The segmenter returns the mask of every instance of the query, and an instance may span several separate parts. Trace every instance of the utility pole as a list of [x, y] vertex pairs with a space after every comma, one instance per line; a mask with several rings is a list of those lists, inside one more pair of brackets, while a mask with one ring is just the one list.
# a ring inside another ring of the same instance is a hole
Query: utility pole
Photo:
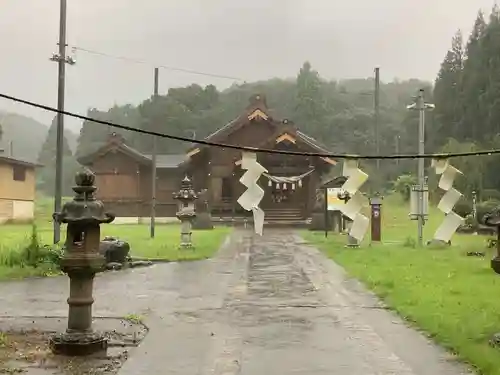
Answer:
[[[152, 197], [151, 202], [150, 235], [151, 239], [155, 237], [155, 227], [156, 205], [156, 194], [157, 172], [157, 143], [156, 136], [153, 136], [152, 163]], [[155, 67], [154, 72], [154, 88], [153, 103], [157, 102], [159, 87], [159, 69]]]
[[407, 109], [419, 111], [418, 143], [418, 156], [419, 154], [417, 171], [418, 181], [418, 244], [421, 248], [423, 245], [423, 229], [425, 222], [425, 216], [424, 209], [425, 205], [424, 200], [424, 191], [426, 187], [425, 172], [425, 159], [421, 156], [425, 154], [425, 111], [434, 108], [434, 104], [425, 103], [424, 98], [424, 90], [420, 88], [416, 102], [411, 105], [407, 106]]
[[[66, 34], [67, 12], [67, 0], [60, 0], [60, 15], [58, 53], [53, 55], [50, 60], [58, 63], [58, 92], [57, 107], [58, 111], [57, 116], [56, 156], [55, 177], [54, 212], [60, 212], [62, 205], [63, 156], [64, 124], [64, 115], [60, 112], [64, 111], [65, 91], [65, 64], [75, 65], [75, 60], [66, 55]], [[55, 220], [53, 221], [54, 231], [53, 241], [56, 245], [60, 240], [60, 223]]]
[[[396, 135], [395, 138], [395, 154], [398, 155], [400, 154], [400, 135]], [[396, 165], [399, 166], [400, 162], [400, 158], [396, 159]]]
[[[374, 112], [375, 128], [376, 155], [380, 155], [380, 140], [379, 129], [380, 107], [380, 69], [378, 66], [375, 70], [375, 89], [374, 102], [375, 110]], [[376, 162], [378, 173], [380, 170], [380, 159], [377, 159]]]

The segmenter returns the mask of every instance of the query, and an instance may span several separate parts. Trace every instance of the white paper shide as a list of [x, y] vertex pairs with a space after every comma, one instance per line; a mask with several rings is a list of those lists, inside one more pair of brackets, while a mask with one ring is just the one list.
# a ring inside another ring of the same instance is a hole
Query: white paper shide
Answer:
[[358, 160], [351, 160], [353, 159], [344, 161], [343, 170], [343, 175], [348, 178], [341, 188], [341, 190], [348, 192], [350, 196], [349, 202], [341, 206], [341, 212], [353, 221], [349, 234], [352, 237], [361, 242], [366, 234], [370, 222], [369, 218], [362, 214], [361, 210], [369, 204], [368, 200], [359, 190], [361, 187], [367, 180], [369, 176], [358, 168]]
[[453, 212], [453, 208], [462, 196], [460, 192], [452, 187], [456, 176], [463, 173], [456, 168], [451, 166], [448, 159], [436, 159], [432, 161], [432, 166], [435, 170], [436, 174], [441, 175], [438, 186], [445, 192], [438, 205], [438, 209], [445, 213], [446, 217], [436, 231], [434, 236], [434, 240], [445, 242], [450, 241], [452, 236], [463, 222], [464, 218]]
[[240, 182], [248, 189], [239, 197], [238, 202], [245, 210], [253, 212], [254, 225], [255, 233], [262, 235], [264, 222], [265, 212], [258, 206], [264, 196], [264, 190], [259, 186], [257, 182], [263, 173], [267, 172], [267, 169], [265, 168], [257, 162], [257, 154], [250, 152], [243, 152], [242, 159], [241, 168], [247, 171], [241, 177]]

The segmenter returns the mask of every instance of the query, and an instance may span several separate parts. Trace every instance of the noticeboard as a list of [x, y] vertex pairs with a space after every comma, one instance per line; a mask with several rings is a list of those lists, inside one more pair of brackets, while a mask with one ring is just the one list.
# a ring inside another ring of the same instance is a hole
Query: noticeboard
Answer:
[[327, 210], [330, 211], [340, 211], [343, 205], [344, 205], [344, 201], [340, 199], [339, 199], [338, 195], [342, 192], [342, 188], [327, 188]]

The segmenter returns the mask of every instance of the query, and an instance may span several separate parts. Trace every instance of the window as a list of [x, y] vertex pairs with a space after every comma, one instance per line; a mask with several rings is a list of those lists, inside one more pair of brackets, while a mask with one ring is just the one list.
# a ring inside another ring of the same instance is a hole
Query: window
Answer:
[[222, 188], [221, 195], [223, 199], [232, 199], [233, 197], [233, 193], [232, 178], [228, 177], [226, 177], [222, 179]]
[[13, 180], [16, 181], [25, 181], [26, 177], [26, 168], [25, 166], [17, 165], [13, 165]]

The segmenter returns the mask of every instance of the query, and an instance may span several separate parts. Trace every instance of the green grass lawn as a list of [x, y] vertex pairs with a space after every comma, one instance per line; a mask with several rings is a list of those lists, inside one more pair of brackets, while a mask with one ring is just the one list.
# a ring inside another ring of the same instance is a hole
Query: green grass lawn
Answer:
[[[179, 249], [180, 235], [180, 225], [173, 224], [169, 225], [157, 225], [155, 239], [150, 238], [148, 225], [118, 225], [110, 224], [101, 226], [101, 236], [111, 235], [129, 242], [132, 256], [167, 260], [174, 261], [205, 259], [211, 257], [219, 248], [231, 229], [226, 227], [217, 227], [212, 230], [198, 230], [193, 232], [194, 249]], [[36, 269], [32, 267], [24, 267], [14, 264], [18, 256], [29, 243], [32, 230], [31, 225], [19, 225], [13, 224], [0, 226], [0, 280], [45, 275], [55, 272], [52, 268], [41, 267]], [[52, 244], [52, 228], [45, 220], [36, 228], [40, 244]]]
[[[323, 233], [304, 233], [304, 237], [345, 268], [350, 275], [357, 278], [382, 298], [403, 317], [425, 331], [438, 342], [456, 354], [464, 361], [474, 365], [482, 374], [500, 375], [500, 350], [489, 346], [488, 341], [494, 333], [500, 332], [500, 299], [495, 299], [500, 290], [500, 277], [491, 270], [489, 264], [493, 251], [485, 248], [486, 236], [454, 235], [452, 248], [439, 249], [426, 247], [421, 249], [408, 246], [411, 242], [409, 238], [416, 239], [417, 229], [416, 223], [407, 218], [408, 208], [396, 198], [390, 198], [383, 203], [383, 240], [385, 244], [370, 246], [368, 238], [358, 250], [345, 248], [346, 239], [345, 235], [330, 235], [326, 240]], [[433, 233], [443, 218], [443, 214], [434, 208], [425, 229], [425, 239], [431, 239]], [[469, 257], [465, 256], [466, 251], [488, 251], [485, 258]]]

